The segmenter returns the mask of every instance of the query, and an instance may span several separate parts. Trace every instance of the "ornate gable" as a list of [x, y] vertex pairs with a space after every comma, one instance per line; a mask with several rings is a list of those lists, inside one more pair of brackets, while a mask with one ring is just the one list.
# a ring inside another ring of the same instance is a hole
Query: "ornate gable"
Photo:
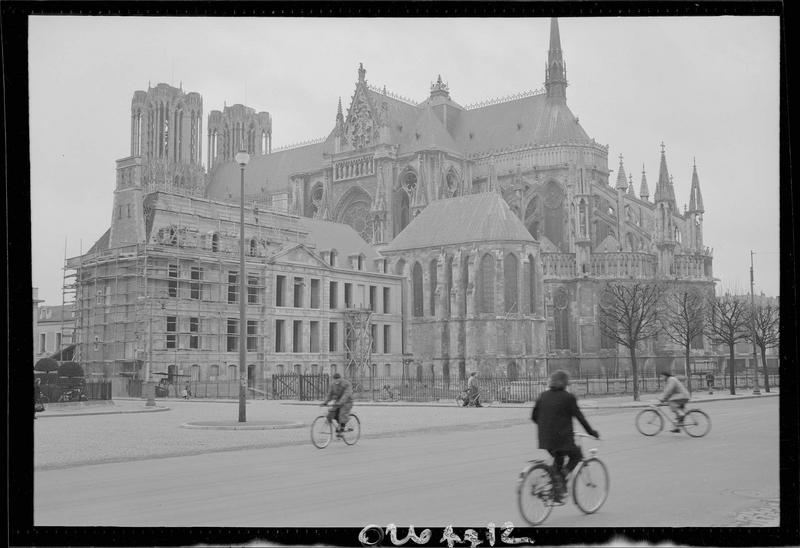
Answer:
[[359, 72], [359, 80], [348, 112], [342, 137], [342, 145], [348, 145], [355, 149], [361, 149], [372, 146], [379, 140], [379, 126], [377, 112], [369, 97], [366, 82], [364, 78], [366, 72], [360, 63]]

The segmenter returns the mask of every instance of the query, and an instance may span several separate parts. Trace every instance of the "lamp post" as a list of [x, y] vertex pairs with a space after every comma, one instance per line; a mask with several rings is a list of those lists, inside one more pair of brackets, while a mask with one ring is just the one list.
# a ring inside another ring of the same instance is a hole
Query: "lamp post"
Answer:
[[245, 188], [244, 177], [246, 165], [249, 161], [249, 155], [246, 151], [242, 150], [235, 155], [235, 161], [239, 165], [241, 177], [240, 198], [240, 261], [239, 284], [240, 317], [239, 326], [239, 403], [238, 422], [246, 422], [246, 391], [247, 385], [246, 374], [246, 300], [245, 281], [246, 277], [245, 268], [245, 251], [244, 218]]
[[750, 283], [751, 311], [750, 317], [751, 323], [751, 334], [753, 345], [754, 382], [753, 395], [761, 395], [759, 384], [758, 375], [758, 366], [756, 342], [755, 319], [755, 312], [753, 290], [754, 281], [753, 260], [754, 253], [751, 249]]

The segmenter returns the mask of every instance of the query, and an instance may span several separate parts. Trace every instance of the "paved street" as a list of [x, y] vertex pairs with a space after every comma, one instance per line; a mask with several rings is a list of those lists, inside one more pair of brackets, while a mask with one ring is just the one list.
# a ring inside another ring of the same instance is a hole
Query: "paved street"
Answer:
[[[363, 423], [362, 439], [352, 448], [339, 442], [319, 451], [308, 442], [308, 429], [269, 431], [229, 431], [189, 430], [178, 427], [186, 417], [205, 418], [221, 410], [232, 417], [236, 407], [230, 404], [187, 403], [168, 412], [97, 417], [69, 417], [36, 421], [35, 525], [192, 526], [342, 526], [387, 525], [472, 526], [509, 521], [524, 525], [516, 504], [516, 477], [527, 459], [542, 455], [534, 442], [535, 428], [528, 420], [528, 408], [472, 409], [445, 408], [357, 407]], [[633, 423], [637, 409], [586, 410], [586, 415], [605, 439], [585, 442], [598, 448], [611, 473], [611, 493], [604, 507], [595, 515], [584, 517], [572, 503], [555, 509], [544, 525], [563, 527], [627, 526], [698, 526], [775, 525], [778, 493], [778, 397], [698, 404], [714, 421], [710, 435], [699, 440], [666, 431], [651, 439], [638, 434]], [[116, 424], [123, 434], [105, 440], [118, 449], [93, 460], [99, 464], [79, 465], [77, 456], [60, 461], [52, 455], [61, 436], [73, 428], [78, 439]], [[319, 410], [312, 407], [280, 405], [276, 402], [255, 402], [247, 407], [250, 418], [262, 413], [283, 420], [301, 419], [308, 423]], [[177, 448], [170, 454], [168, 440], [156, 437], [151, 453], [162, 458], [147, 458], [145, 450], [131, 451], [125, 462], [125, 449], [132, 436], [139, 444], [149, 425], [159, 432], [172, 432]]]

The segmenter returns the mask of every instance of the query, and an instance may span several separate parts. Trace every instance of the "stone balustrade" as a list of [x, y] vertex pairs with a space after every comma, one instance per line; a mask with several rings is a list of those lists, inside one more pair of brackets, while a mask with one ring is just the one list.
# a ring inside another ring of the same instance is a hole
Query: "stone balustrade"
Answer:
[[593, 277], [622, 278], [651, 278], [655, 276], [657, 260], [655, 255], [643, 253], [619, 252], [614, 252], [610, 253], [593, 253], [591, 257], [591, 274]]
[[541, 253], [543, 277], [548, 278], [556, 277], [561, 278], [574, 278], [576, 275], [576, 264], [575, 255], [571, 253]]
[[707, 255], [674, 255], [674, 274], [680, 278], [687, 278], [702, 279], [707, 278], [705, 266]]

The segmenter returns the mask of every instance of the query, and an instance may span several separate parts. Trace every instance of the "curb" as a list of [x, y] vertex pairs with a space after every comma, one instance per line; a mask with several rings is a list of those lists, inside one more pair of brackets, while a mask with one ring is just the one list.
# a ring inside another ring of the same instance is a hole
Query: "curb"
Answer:
[[256, 422], [240, 424], [236, 423], [226, 424], [222, 421], [216, 423], [208, 421], [205, 423], [201, 422], [195, 423], [190, 422], [180, 425], [181, 428], [193, 429], [216, 430], [271, 430], [286, 429], [301, 428], [307, 425], [301, 422], [271, 423], [260, 423]]
[[[738, 395], [713, 398], [690, 399], [689, 403], [693, 404], [698, 403], [706, 403], [718, 401], [726, 401], [748, 399], [757, 399], [767, 397], [778, 397], [780, 393], [763, 393], [760, 395]], [[637, 402], [633, 402], [625, 404], [613, 405], [598, 405], [595, 401], [595, 405], [589, 405], [589, 402], [582, 402], [579, 400], [579, 406], [582, 407], [594, 409], [607, 409], [618, 408], [622, 409], [629, 408], [645, 408], [650, 406], [650, 403]]]
[[150, 409], [117, 410], [94, 412], [75, 412], [47, 414], [38, 414], [37, 418], [73, 417], [76, 416], [95, 416], [100, 415], [123, 414], [145, 413], [149, 413], [167, 411], [172, 410], [169, 407], [157, 406]]

